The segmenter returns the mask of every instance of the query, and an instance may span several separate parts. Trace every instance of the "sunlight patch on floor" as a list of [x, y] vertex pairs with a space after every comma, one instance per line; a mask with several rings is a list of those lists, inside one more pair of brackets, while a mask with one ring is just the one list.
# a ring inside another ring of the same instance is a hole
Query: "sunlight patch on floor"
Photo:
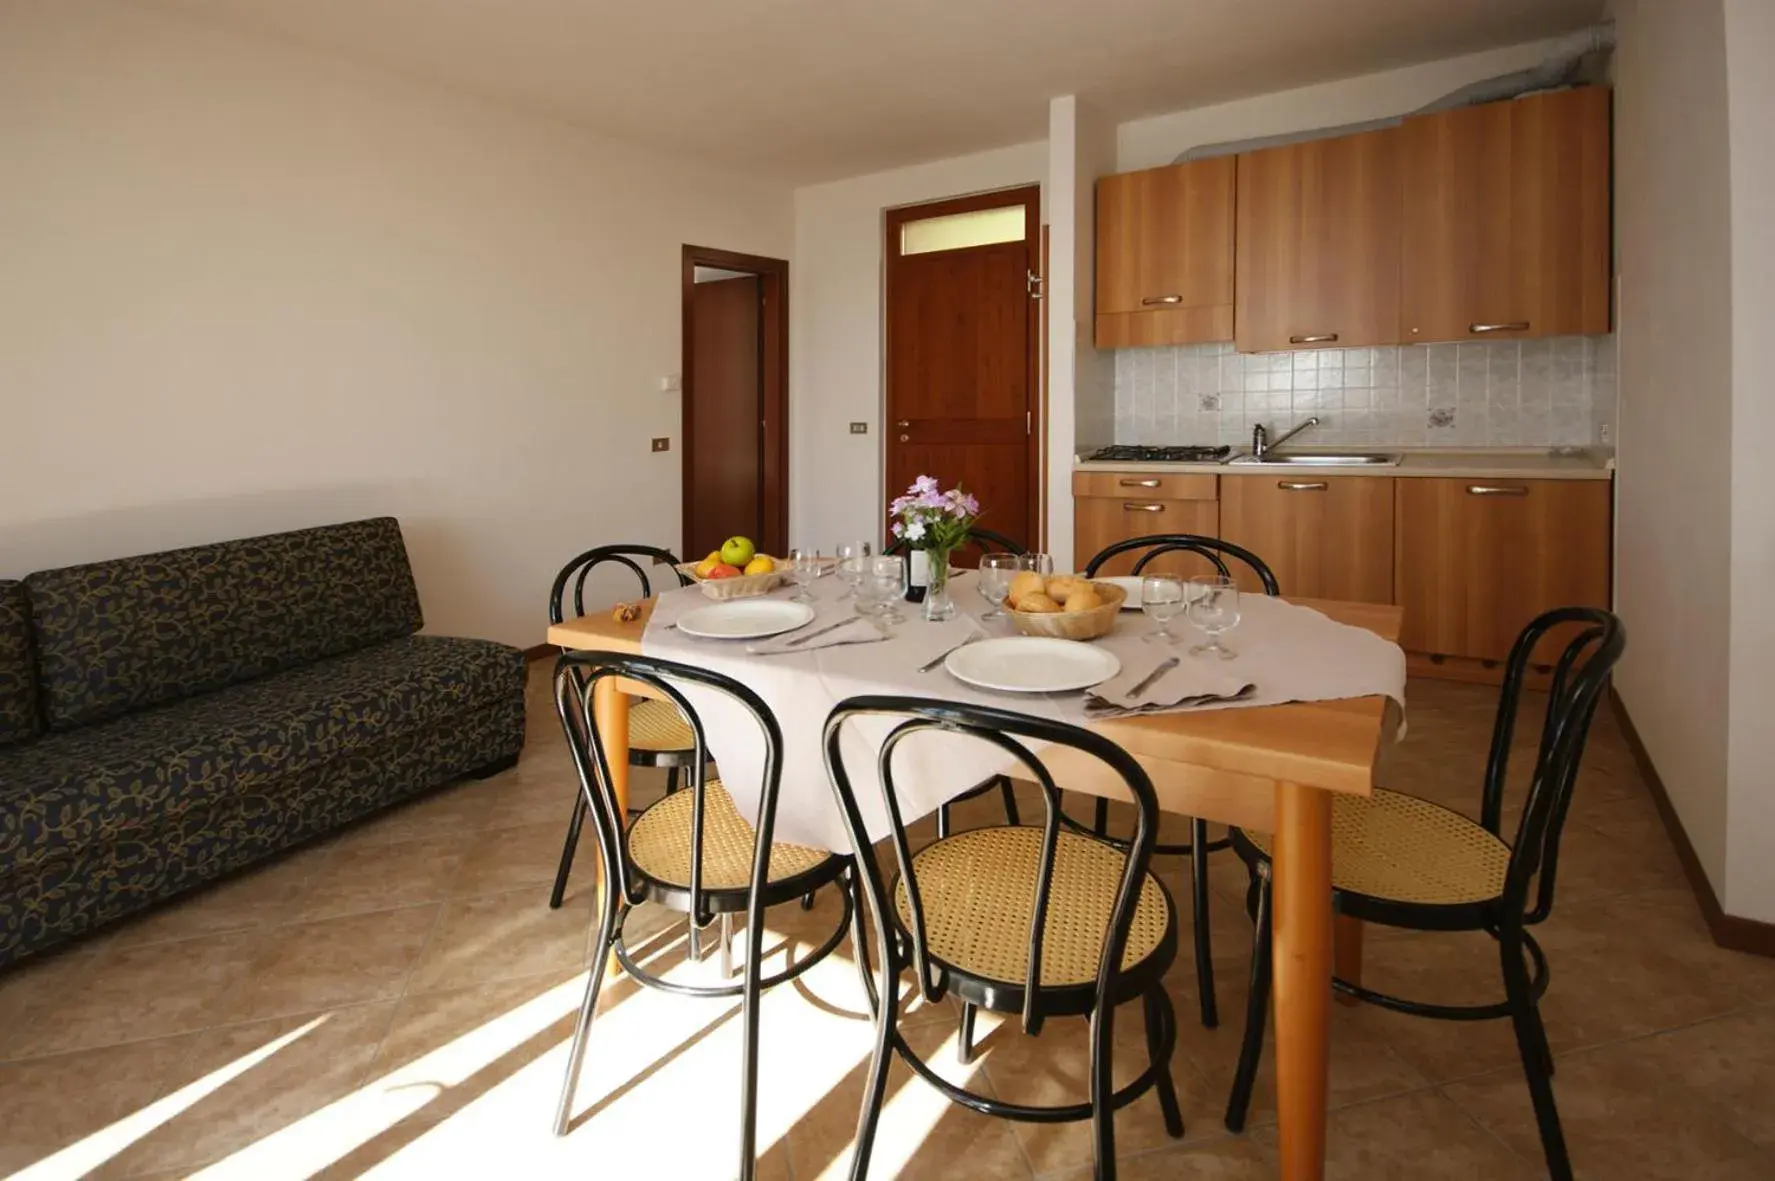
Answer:
[[166, 1125], [211, 1095], [241, 1078], [255, 1067], [324, 1024], [329, 1018], [324, 1014], [250, 1052], [231, 1063], [13, 1175], [13, 1181], [71, 1181], [86, 1176], [162, 1126]]

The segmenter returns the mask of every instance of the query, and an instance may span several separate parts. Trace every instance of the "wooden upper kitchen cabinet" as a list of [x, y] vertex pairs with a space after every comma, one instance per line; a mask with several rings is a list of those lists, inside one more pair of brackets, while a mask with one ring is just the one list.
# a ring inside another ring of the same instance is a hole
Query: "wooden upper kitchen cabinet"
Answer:
[[1401, 340], [1417, 342], [1608, 333], [1610, 326], [1610, 91], [1590, 86], [1408, 118], [1401, 131], [1404, 159]]
[[[1219, 477], [1209, 474], [1161, 474], [1148, 472], [1078, 471], [1073, 476], [1075, 519], [1074, 555], [1077, 567], [1082, 570], [1097, 553], [1115, 542], [1148, 535], [1183, 533], [1218, 535], [1219, 517], [1216, 487]], [[1154, 572], [1170, 572], [1191, 575], [1213, 572], [1205, 561], [1183, 554], [1168, 554], [1155, 558], [1148, 568]], [[1128, 575], [1141, 554], [1132, 553], [1110, 560], [1097, 573], [1104, 575]]]
[[1229, 340], [1233, 337], [1234, 158], [1229, 156], [1103, 177], [1097, 182], [1095, 339], [1098, 348], [1153, 346]]
[[1400, 645], [1410, 652], [1503, 661], [1522, 628], [1538, 614], [1561, 605], [1608, 607], [1611, 522], [1611, 483], [1605, 480], [1499, 480], [1411, 478], [1396, 480], [1396, 587], [1404, 618]]
[[1310, 141], [1241, 154], [1237, 158], [1236, 273], [1236, 345], [1243, 352], [1397, 343], [1400, 330], [1400, 213], [1404, 190], [1400, 128], [1372, 132]]
[[[1220, 537], [1255, 552], [1271, 568], [1282, 595], [1380, 603], [1394, 602], [1394, 481], [1393, 477], [1285, 475], [1270, 473], [1223, 477], [1220, 495]], [[1261, 584], [1242, 569], [1234, 569], [1243, 590], [1261, 592]]]

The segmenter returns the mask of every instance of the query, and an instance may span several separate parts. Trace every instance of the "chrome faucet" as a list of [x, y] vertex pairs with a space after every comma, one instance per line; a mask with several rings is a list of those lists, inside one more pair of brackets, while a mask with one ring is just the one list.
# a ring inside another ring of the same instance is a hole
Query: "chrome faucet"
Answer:
[[1259, 461], [1264, 460], [1270, 452], [1278, 448], [1302, 432], [1319, 424], [1320, 420], [1317, 416], [1311, 416], [1293, 427], [1272, 443], [1268, 438], [1267, 430], [1261, 423], [1254, 426], [1253, 433], [1253, 458]]

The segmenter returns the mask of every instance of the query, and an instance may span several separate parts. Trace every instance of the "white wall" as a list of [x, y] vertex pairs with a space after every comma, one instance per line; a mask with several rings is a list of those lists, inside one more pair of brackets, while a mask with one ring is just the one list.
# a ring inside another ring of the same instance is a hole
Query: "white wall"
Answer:
[[1725, 37], [1719, 0], [1674, 5], [1658, 0], [1632, 0], [1617, 5], [1620, 40], [1616, 65], [1616, 221], [1619, 285], [1618, 330], [1620, 389], [1617, 500], [1616, 603], [1630, 633], [1616, 685], [1716, 893], [1725, 894], [1727, 810], [1726, 788], [1732, 496], [1732, 304], [1732, 222], [1729, 187]]
[[1146, 118], [1122, 124], [1118, 130], [1117, 168], [1120, 172], [1166, 165], [1182, 152], [1203, 144], [1286, 133], [1404, 114], [1471, 82], [1537, 65], [1547, 56], [1548, 41], [1526, 43], [1332, 82]]
[[[882, 468], [883, 384], [882, 325], [883, 211], [888, 208], [1040, 182], [1047, 176], [1047, 144], [1040, 141], [799, 189], [794, 193], [794, 261], [791, 274], [791, 536], [794, 544], [829, 546], [843, 540], [880, 538], [885, 509]], [[857, 436], [847, 431], [850, 421], [869, 422], [870, 434]]]
[[1770, 463], [1770, 447], [1775, 444], [1775, 399], [1763, 350], [1752, 344], [1765, 338], [1775, 320], [1775, 133], [1768, 122], [1775, 111], [1775, 5], [1766, 0], [1725, 0], [1724, 33], [1730, 152], [1732, 350], [1731, 620], [1726, 869], [1723, 903], [1730, 913], [1767, 922], [1775, 921], [1775, 858], [1768, 855], [1775, 832], [1775, 729], [1768, 718], [1775, 699], [1775, 528], [1775, 466]]
[[678, 453], [649, 455], [648, 436], [679, 433], [678, 397], [657, 392], [660, 376], [680, 369], [680, 245], [687, 242], [787, 258], [793, 237], [791, 195], [474, 101], [141, 8], [82, 0], [0, 0], [0, 578], [60, 564], [382, 512], [403, 519], [431, 630], [478, 634], [527, 646], [541, 641], [547, 586], [558, 564], [584, 546], [619, 538], [677, 545], [680, 523]]
[[1114, 171], [1114, 126], [1088, 104], [1071, 95], [1053, 99], [1050, 106], [1048, 194], [1049, 256], [1046, 291], [1049, 352], [1047, 429], [1044, 442], [1048, 462], [1046, 547], [1059, 570], [1072, 569], [1090, 556], [1073, 552], [1072, 460], [1081, 447], [1094, 447], [1114, 440], [1113, 354], [1096, 352], [1094, 339], [1095, 182], [1098, 177]]

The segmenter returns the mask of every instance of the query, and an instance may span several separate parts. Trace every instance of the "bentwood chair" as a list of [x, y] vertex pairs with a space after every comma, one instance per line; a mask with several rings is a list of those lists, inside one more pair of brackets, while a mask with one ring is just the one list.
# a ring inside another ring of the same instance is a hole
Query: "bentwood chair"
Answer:
[[[608, 565], [628, 570], [637, 579], [642, 598], [655, 594], [654, 579], [662, 580], [660, 590], [690, 585], [692, 581], [678, 570], [679, 560], [668, 550], [637, 544], [615, 544], [592, 548], [574, 558], [558, 572], [550, 591], [549, 614], [551, 625], [564, 622], [564, 601], [570, 581], [574, 616], [585, 615], [585, 588], [588, 579], [598, 567]], [[691, 729], [683, 716], [667, 701], [639, 700], [631, 709], [630, 765], [663, 768], [666, 773], [666, 792], [676, 792], [682, 769], [690, 766], [693, 758]], [[549, 902], [551, 909], [561, 907], [586, 813], [586, 801], [576, 793], [568, 831]]]
[[[1161, 534], [1132, 538], [1110, 545], [1091, 558], [1083, 573], [1092, 578], [1106, 563], [1123, 554], [1141, 552], [1130, 573], [1139, 577], [1155, 558], [1180, 552], [1205, 559], [1222, 577], [1234, 578], [1236, 566], [1229, 566], [1229, 559], [1242, 565], [1269, 596], [1279, 595], [1277, 580], [1263, 559], [1241, 546], [1212, 537], [1190, 534]], [[1154, 847], [1158, 855], [1191, 857], [1191, 868], [1195, 963], [1199, 986], [1201, 1023], [1212, 1029], [1219, 1024], [1213, 973], [1209, 908], [1210, 896], [1207, 854], [1229, 847], [1229, 839], [1208, 841], [1206, 823], [1198, 818], [1192, 820], [1190, 844], [1160, 843]], [[1108, 800], [1097, 798], [1090, 831], [1098, 837], [1115, 841], [1108, 835]], [[1062, 822], [1078, 829], [1080, 824], [1067, 815]]]
[[[1176, 1018], [1161, 979], [1176, 953], [1176, 918], [1167, 890], [1148, 869], [1158, 817], [1157, 797], [1145, 772], [1121, 747], [1082, 728], [993, 708], [894, 696], [864, 696], [839, 703], [825, 725], [825, 763], [857, 857], [851, 883], [873, 920], [880, 979], [872, 980], [867, 944], [855, 944], [877, 1024], [877, 1037], [860, 1116], [852, 1181], [866, 1179], [892, 1052], [953, 1101], [982, 1113], [1029, 1122], [1093, 1121], [1098, 1179], [1115, 1176], [1113, 1113], [1156, 1088], [1168, 1133], [1179, 1138], [1185, 1132], [1169, 1067], [1176, 1036]], [[943, 1078], [915, 1053], [897, 1028], [898, 977], [909, 967], [926, 1002], [953, 994], [968, 1007], [1019, 1015], [1024, 1034], [1038, 1035], [1049, 1017], [1082, 1014], [1090, 1019], [1089, 1100], [1066, 1105], [1029, 1106], [980, 1094]], [[895, 752], [933, 731], [987, 743], [1040, 787], [1046, 807], [1042, 825], [973, 828], [911, 851], [896, 791]], [[1061, 828], [1059, 790], [1047, 768], [1027, 747], [1026, 740], [1075, 748], [1097, 759], [1118, 774], [1134, 801], [1136, 818], [1132, 839], [1119, 847]], [[1149, 1066], [1119, 1091], [1112, 1084], [1113, 1023], [1117, 1006], [1138, 999], [1143, 1003]], [[840, 745], [845, 723], [862, 716], [897, 720], [866, 774], [847, 767]], [[877, 796], [889, 821], [895, 881], [885, 883], [861, 815], [859, 793]]]
[[[755, 1177], [755, 1129], [760, 997], [762, 990], [793, 979], [831, 953], [849, 932], [860, 942], [851, 892], [845, 890], [842, 913], [827, 940], [769, 977], [762, 974], [764, 910], [798, 898], [846, 875], [852, 859], [824, 850], [772, 841], [782, 766], [782, 734], [766, 703], [744, 685], [715, 672], [646, 656], [577, 651], [560, 657], [555, 674], [556, 703], [596, 838], [602, 889], [596, 942], [553, 1130], [566, 1135], [607, 958], [613, 953], [626, 972], [643, 985], [682, 995], [706, 997], [742, 996], [743, 1060], [739, 1091], [741, 1107], [740, 1179]], [[591, 708], [597, 682], [617, 676], [650, 687], [674, 705], [688, 721], [694, 754], [686, 789], [660, 799], [626, 826], [619, 814], [606, 749]], [[624, 940], [624, 920], [645, 900], [686, 915], [692, 930], [721, 919], [726, 949], [734, 914], [746, 915], [744, 959], [738, 984], [731, 981], [732, 965], [724, 954], [722, 983], [705, 985], [659, 978], [635, 960]], [[757, 723], [766, 747], [756, 815], [744, 817], [723, 784], [708, 777], [704, 726], [684, 693], [686, 685], [719, 692], [738, 704]]]
[[[1508, 657], [1486, 770], [1478, 822], [1426, 800], [1378, 788], [1368, 797], [1337, 795], [1333, 805], [1332, 897], [1336, 911], [1358, 920], [1415, 930], [1484, 932], [1498, 943], [1505, 1000], [1479, 1005], [1447, 1005], [1396, 997], [1336, 978], [1338, 992], [1399, 1012], [1447, 1020], [1511, 1019], [1550, 1176], [1569, 1181], [1572, 1173], [1552, 1089], [1553, 1061], [1537, 1005], [1550, 980], [1547, 959], [1527, 928], [1550, 916], [1556, 879], [1559, 842], [1592, 719], [1611, 672], [1625, 647], [1625, 632], [1617, 617], [1601, 609], [1571, 607], [1546, 612], [1524, 628]], [[1230, 1130], [1243, 1128], [1261, 1050], [1271, 979], [1271, 837], [1234, 828], [1231, 839], [1252, 873], [1248, 900], [1256, 925], [1246, 1029], [1225, 1119]], [[1546, 712], [1522, 814], [1510, 844], [1501, 837], [1503, 796], [1525, 676], [1534, 650], [1551, 630], [1578, 627], [1553, 667]]]

